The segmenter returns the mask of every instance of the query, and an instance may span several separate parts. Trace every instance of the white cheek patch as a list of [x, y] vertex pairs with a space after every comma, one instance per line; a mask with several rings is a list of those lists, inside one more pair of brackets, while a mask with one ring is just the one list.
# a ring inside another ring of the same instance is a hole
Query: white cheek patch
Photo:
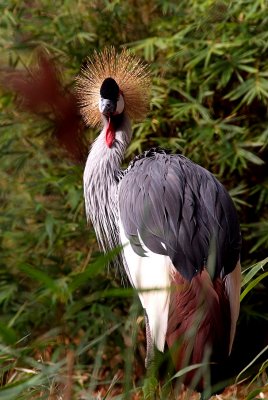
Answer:
[[117, 106], [116, 110], [114, 114], [121, 114], [123, 112], [124, 108], [124, 99], [121, 93], [117, 102]]
[[99, 110], [102, 114], [104, 107], [103, 100], [100, 96], [99, 101]]

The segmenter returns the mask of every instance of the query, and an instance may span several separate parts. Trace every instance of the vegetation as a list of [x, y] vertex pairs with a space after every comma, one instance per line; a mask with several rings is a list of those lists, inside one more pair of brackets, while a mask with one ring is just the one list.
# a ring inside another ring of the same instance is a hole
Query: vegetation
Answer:
[[[244, 269], [240, 319], [230, 367], [216, 387], [220, 399], [254, 399], [267, 394], [267, 348], [268, 180], [265, 163], [268, 152], [268, 4], [266, 0], [217, 1], [207, 0], [127, 0], [66, 1], [2, 0], [0, 6], [1, 87], [0, 92], [0, 194], [1, 200], [0, 223], [0, 302], [1, 312], [0, 329], [0, 399], [152, 399], [199, 398], [198, 394], [186, 392], [179, 397], [177, 387], [159, 378], [156, 371], [145, 372], [143, 363], [145, 351], [142, 311], [132, 290], [121, 286], [121, 277], [106, 268], [107, 262], [114, 254], [103, 256], [98, 251], [93, 230], [86, 226], [82, 194], [83, 151], [74, 152], [75, 144], [68, 145], [62, 133], [73, 122], [75, 129], [65, 132], [77, 134], [76, 143], [83, 133], [88, 144], [95, 138], [96, 131], [84, 130], [77, 116], [64, 125], [59, 112], [59, 92], [70, 107], [74, 79], [86, 56], [106, 45], [127, 46], [151, 65], [152, 77], [152, 92], [151, 109], [147, 119], [134, 127], [134, 138], [128, 152], [128, 157], [150, 146], [163, 146], [182, 153], [212, 171], [229, 190], [239, 212], [243, 237], [242, 265]], [[43, 69], [48, 55], [58, 67], [49, 75]], [[66, 90], [53, 91], [60, 79]], [[210, 397], [212, 389], [208, 387], [204, 397]], [[41, 97], [47, 88], [49, 97]]]

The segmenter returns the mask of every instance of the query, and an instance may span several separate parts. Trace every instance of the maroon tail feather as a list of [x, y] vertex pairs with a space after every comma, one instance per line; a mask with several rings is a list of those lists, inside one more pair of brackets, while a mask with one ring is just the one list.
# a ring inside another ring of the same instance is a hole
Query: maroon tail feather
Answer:
[[[174, 272], [170, 301], [170, 306], [167, 336], [166, 336], [168, 347], [170, 348], [173, 361], [177, 371], [188, 365], [204, 362], [204, 360], [214, 362], [220, 361], [228, 356], [230, 337], [230, 308], [223, 281], [219, 278], [212, 282], [208, 272], [205, 268], [202, 272], [194, 277], [191, 282], [186, 281], [178, 272]], [[189, 386], [195, 374], [194, 370], [186, 375], [184, 382]], [[203, 385], [199, 380], [199, 385]]]

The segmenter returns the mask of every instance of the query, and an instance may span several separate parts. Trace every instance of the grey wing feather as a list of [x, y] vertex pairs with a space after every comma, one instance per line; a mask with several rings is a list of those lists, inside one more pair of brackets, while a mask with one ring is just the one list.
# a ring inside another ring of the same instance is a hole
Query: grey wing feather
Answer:
[[140, 239], [152, 251], [159, 254], [168, 255], [177, 269], [185, 278], [189, 280], [208, 263], [212, 253], [213, 264], [212, 278], [219, 276], [224, 276], [233, 270], [239, 258], [241, 240], [238, 220], [234, 206], [227, 192], [211, 173], [182, 156], [155, 152], [148, 155], [140, 156], [137, 161], [132, 163], [127, 172], [122, 179], [119, 190], [119, 210], [124, 230], [135, 252], [142, 256], [145, 255]]

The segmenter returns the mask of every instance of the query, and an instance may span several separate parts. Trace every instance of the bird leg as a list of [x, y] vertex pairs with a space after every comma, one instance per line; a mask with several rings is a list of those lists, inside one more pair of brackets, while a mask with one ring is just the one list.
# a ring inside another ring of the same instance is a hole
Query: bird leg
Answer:
[[148, 316], [145, 309], [144, 310], [145, 314], [145, 318], [146, 336], [146, 350], [145, 367], [148, 368], [152, 361], [154, 357], [154, 346], [150, 330], [149, 321]]

